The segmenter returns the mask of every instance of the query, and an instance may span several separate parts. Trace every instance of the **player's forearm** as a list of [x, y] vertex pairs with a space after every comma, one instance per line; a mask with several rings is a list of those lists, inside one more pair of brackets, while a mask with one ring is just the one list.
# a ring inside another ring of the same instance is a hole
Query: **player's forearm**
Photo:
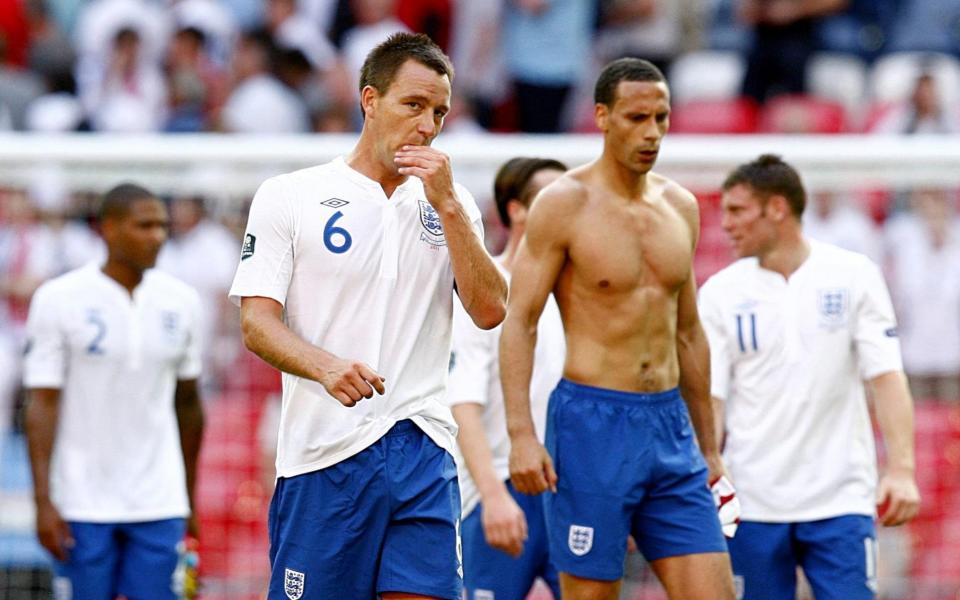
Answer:
[[195, 513], [195, 496], [197, 468], [205, 420], [201, 401], [196, 380], [183, 380], [178, 382], [175, 397], [175, 407], [186, 477], [186, 483], [191, 506]]
[[459, 202], [452, 202], [440, 212], [458, 295], [465, 309], [476, 325], [482, 329], [490, 329], [502, 323], [506, 310], [507, 284], [473, 229], [466, 211]]
[[241, 310], [241, 324], [244, 344], [251, 351], [272, 366], [283, 372], [319, 382], [323, 367], [333, 355], [305, 341], [292, 331], [280, 319], [264, 314]]
[[535, 434], [535, 430], [530, 405], [529, 390], [533, 367], [533, 358], [537, 334], [536, 323], [532, 327], [514, 312], [509, 312], [504, 322], [499, 348], [499, 362], [508, 433], [512, 439], [519, 435]]
[[718, 449], [722, 451], [724, 445], [725, 435], [724, 410], [723, 401], [716, 397], [712, 397], [712, 402], [714, 414], [715, 433]]
[[26, 409], [26, 420], [25, 424], [34, 490], [34, 496], [37, 503], [50, 502], [49, 471], [58, 422], [60, 390], [54, 389], [32, 389], [29, 393], [29, 399]]
[[914, 415], [912, 399], [904, 375], [900, 370], [879, 375], [869, 381], [873, 394], [877, 419], [886, 449], [888, 469], [913, 474], [915, 469], [914, 438]]
[[497, 475], [493, 466], [493, 459], [492, 454], [482, 421], [482, 406], [474, 403], [457, 404], [452, 407], [453, 415], [459, 426], [459, 431], [457, 441], [469, 472], [482, 498], [488, 498], [490, 495], [507, 491], [504, 483]]
[[709, 461], [719, 456], [719, 448], [716, 419], [713, 408], [713, 400], [710, 394], [709, 349], [701, 327], [698, 324], [678, 333], [677, 337], [680, 378], [679, 384], [682, 395], [688, 406], [692, 423], [696, 432], [701, 451]]

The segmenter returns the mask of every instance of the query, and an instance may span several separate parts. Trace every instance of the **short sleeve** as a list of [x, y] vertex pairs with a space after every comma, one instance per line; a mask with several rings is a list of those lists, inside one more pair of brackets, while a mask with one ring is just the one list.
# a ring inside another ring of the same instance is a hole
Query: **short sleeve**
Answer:
[[483, 224], [482, 213], [473, 196], [464, 186], [456, 183], [455, 188], [459, 200], [466, 210], [475, 232], [482, 242], [485, 234]]
[[475, 325], [459, 301], [454, 298], [452, 340], [450, 366], [447, 390], [447, 399], [450, 406], [467, 403], [487, 404], [489, 400], [489, 388], [493, 374], [494, 362], [497, 356], [496, 350], [497, 330], [482, 330]]
[[285, 194], [283, 185], [279, 178], [272, 178], [262, 184], [253, 199], [240, 255], [240, 261], [229, 294], [230, 301], [239, 306], [242, 297], [260, 296], [271, 298], [284, 305], [293, 271], [294, 244], [296, 229], [296, 220], [290, 197]]
[[201, 308], [199, 296], [191, 289], [191, 293], [187, 296], [186, 309], [189, 313], [189, 326], [187, 343], [183, 357], [178, 368], [177, 377], [181, 380], [189, 380], [199, 378], [202, 368], [202, 362], [201, 315]]
[[887, 372], [899, 371], [903, 369], [895, 315], [889, 293], [879, 268], [871, 261], [860, 272], [859, 299], [856, 307], [854, 339], [861, 378], [867, 380]]
[[26, 329], [27, 337], [27, 346], [24, 365], [24, 388], [62, 388], [66, 377], [67, 349], [65, 334], [60, 325], [60, 317], [54, 294], [48, 285], [43, 285], [35, 292], [31, 301]]
[[710, 353], [711, 395], [722, 400], [726, 400], [729, 392], [732, 365], [729, 357], [729, 346], [723, 325], [722, 311], [720, 305], [716, 300], [715, 288], [705, 285], [701, 291], [699, 299], [699, 310], [701, 322], [708, 341]]

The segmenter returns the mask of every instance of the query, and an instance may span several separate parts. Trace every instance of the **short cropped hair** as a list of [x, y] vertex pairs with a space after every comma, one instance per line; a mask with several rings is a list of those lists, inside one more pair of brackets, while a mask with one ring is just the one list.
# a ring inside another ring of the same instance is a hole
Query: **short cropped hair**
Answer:
[[612, 106], [616, 99], [616, 91], [620, 81], [646, 82], [661, 82], [666, 83], [666, 79], [660, 69], [647, 60], [630, 57], [624, 57], [608, 63], [601, 72], [595, 85], [594, 96], [595, 103]]
[[750, 187], [754, 193], [760, 196], [764, 201], [774, 195], [782, 195], [787, 201], [792, 213], [799, 219], [803, 214], [806, 204], [806, 192], [798, 172], [778, 155], [770, 154], [764, 154], [753, 161], [739, 166], [729, 174], [723, 183], [722, 189], [726, 191], [738, 185], [744, 185]]
[[441, 48], [426, 35], [402, 32], [392, 35], [368, 53], [360, 72], [359, 88], [360, 92], [368, 85], [376, 89], [382, 94], [386, 93], [395, 78], [397, 72], [407, 60], [412, 59], [442, 75], [446, 75], [452, 83], [454, 75], [454, 69], [451, 61]]
[[101, 222], [108, 219], [122, 218], [128, 214], [132, 203], [139, 200], [150, 199], [155, 199], [156, 197], [151, 191], [137, 184], [126, 182], [128, 183], [122, 183], [109, 190], [102, 199], [98, 213]]
[[529, 184], [536, 173], [544, 169], [566, 171], [568, 167], [558, 160], [541, 158], [516, 157], [505, 163], [497, 172], [494, 184], [494, 198], [500, 219], [504, 226], [509, 228], [511, 224], [507, 206], [511, 200], [517, 200], [528, 208], [533, 198]]

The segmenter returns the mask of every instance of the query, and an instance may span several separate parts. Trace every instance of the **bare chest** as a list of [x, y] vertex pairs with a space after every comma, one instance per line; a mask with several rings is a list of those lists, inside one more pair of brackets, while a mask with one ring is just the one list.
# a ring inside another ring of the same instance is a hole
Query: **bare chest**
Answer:
[[570, 256], [575, 278], [579, 283], [590, 288], [615, 292], [628, 292], [640, 287], [653, 286], [672, 291], [680, 287], [689, 277], [692, 257], [692, 241], [689, 226], [677, 212], [667, 205], [651, 207], [606, 207], [585, 212], [579, 220], [577, 230], [570, 247]]

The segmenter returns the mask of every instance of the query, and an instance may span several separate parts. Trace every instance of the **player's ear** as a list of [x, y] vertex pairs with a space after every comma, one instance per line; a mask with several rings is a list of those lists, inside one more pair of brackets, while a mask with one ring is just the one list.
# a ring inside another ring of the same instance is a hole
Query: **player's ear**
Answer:
[[119, 221], [116, 217], [108, 217], [99, 219], [98, 227], [100, 235], [104, 241], [108, 243], [115, 238]]
[[609, 106], [603, 103], [595, 103], [595, 122], [598, 129], [602, 132], [606, 132], [609, 118]]
[[376, 101], [379, 97], [379, 93], [377, 89], [370, 85], [366, 85], [361, 91], [360, 96], [360, 103], [365, 116], [371, 116], [375, 111], [375, 107]]
[[789, 204], [784, 196], [777, 194], [770, 196], [768, 203], [768, 208], [769, 206], [771, 216], [777, 221], [782, 221], [791, 213]]
[[528, 210], [528, 209], [521, 201], [513, 199], [507, 202], [507, 210], [511, 225], [521, 224], [525, 222]]

